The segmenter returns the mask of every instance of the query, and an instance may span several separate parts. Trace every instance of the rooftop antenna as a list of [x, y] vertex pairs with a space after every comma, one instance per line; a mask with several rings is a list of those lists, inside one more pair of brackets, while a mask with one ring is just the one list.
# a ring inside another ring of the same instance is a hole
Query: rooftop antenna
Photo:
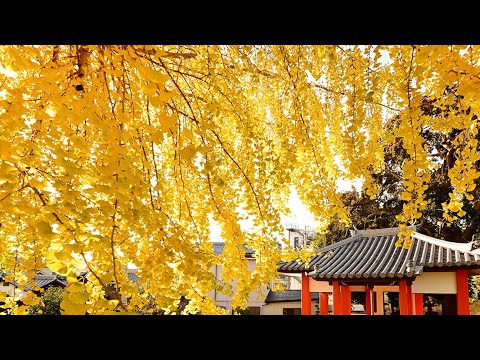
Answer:
[[358, 230], [354, 224], [352, 224], [354, 230], [348, 230], [350, 231], [350, 235], [353, 236], [357, 234]]

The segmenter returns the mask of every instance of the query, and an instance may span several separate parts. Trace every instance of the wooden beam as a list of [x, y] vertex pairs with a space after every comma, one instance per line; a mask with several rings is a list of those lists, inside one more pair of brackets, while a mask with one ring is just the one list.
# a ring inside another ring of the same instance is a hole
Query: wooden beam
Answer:
[[327, 315], [329, 314], [328, 309], [328, 294], [330, 293], [324, 292], [320, 292], [319, 295], [319, 314], [322, 315]]
[[468, 292], [468, 270], [456, 270], [457, 296], [457, 315], [470, 315], [469, 293]]
[[303, 273], [302, 271], [301, 288], [301, 314], [304, 315], [311, 315], [311, 310], [312, 306], [310, 289], [309, 284], [309, 278], [304, 271]]
[[415, 315], [424, 315], [423, 300], [423, 294], [421, 293], [416, 293], [414, 294], [415, 302]]

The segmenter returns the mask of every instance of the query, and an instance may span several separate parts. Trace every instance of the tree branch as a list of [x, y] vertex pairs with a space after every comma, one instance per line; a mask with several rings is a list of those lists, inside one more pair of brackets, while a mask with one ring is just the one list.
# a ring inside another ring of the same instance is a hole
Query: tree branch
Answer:
[[219, 142], [222, 148], [222, 149], [237, 167], [241, 172], [244, 178], [245, 178], [249, 185], [254, 195], [260, 215], [261, 215], [263, 219], [263, 213], [262, 213], [259, 200], [255, 190], [250, 180], [243, 170], [237, 162], [230, 154], [226, 149], [218, 134], [213, 130], [211, 130]]
[[0, 202], [4, 200], [15, 193], [20, 191], [27, 187], [31, 186], [27, 184], [28, 185], [25, 185], [18, 189], [9, 193], [0, 199]]

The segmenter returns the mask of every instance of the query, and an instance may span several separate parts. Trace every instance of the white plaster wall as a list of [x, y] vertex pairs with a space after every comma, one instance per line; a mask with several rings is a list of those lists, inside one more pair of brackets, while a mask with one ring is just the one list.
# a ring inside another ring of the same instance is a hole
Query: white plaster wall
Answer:
[[299, 274], [297, 275], [291, 274], [288, 275], [293, 278], [291, 279], [290, 284], [290, 289], [293, 290], [301, 290], [301, 275]]
[[303, 246], [304, 236], [302, 233], [295, 231], [286, 231], [287, 233], [287, 238], [289, 241], [290, 246], [294, 247], [294, 238], [297, 237], [299, 238], [299, 245], [302, 246]]
[[[301, 308], [301, 302], [299, 301], [295, 301], [293, 302], [278, 302], [266, 304], [261, 308], [261, 315], [283, 315], [283, 309], [286, 308]], [[318, 308], [318, 301], [312, 301], [312, 305], [311, 314], [315, 316], [315, 313]]]
[[457, 294], [456, 283], [456, 272], [424, 272], [416, 278], [412, 285], [412, 293], [420, 293], [443, 294]]
[[261, 311], [261, 315], [283, 315], [283, 309], [286, 308], [301, 308], [301, 303], [300, 301], [297, 301], [293, 302], [278, 302], [266, 304], [262, 307]]
[[9, 284], [8, 286], [4, 286], [3, 283], [4, 282], [0, 282], [0, 291], [9, 294], [11, 296], [13, 295], [14, 287], [13, 285]]

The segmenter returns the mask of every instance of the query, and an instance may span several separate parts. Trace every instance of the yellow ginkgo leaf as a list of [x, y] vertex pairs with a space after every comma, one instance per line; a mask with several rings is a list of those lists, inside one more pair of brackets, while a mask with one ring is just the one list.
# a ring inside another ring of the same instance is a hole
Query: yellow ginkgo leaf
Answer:
[[77, 304], [84, 304], [89, 298], [89, 294], [86, 292], [73, 292], [75, 293], [70, 293], [68, 296], [68, 298], [72, 303]]
[[62, 314], [67, 315], [85, 315], [89, 307], [88, 305], [84, 304], [78, 304], [71, 301], [65, 298], [64, 297], [60, 305], [61, 310]]
[[83, 283], [76, 282], [76, 279], [75, 282], [71, 282], [67, 285], [65, 289], [70, 293], [82, 292], [85, 291], [85, 287]]

